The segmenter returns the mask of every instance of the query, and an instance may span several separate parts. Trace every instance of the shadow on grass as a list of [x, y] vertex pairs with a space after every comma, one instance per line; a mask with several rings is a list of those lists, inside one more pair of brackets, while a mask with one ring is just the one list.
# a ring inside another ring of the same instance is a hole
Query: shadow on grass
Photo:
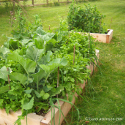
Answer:
[[9, 3], [3, 2], [5, 3], [1, 3], [0, 8], [0, 15], [9, 15], [9, 12], [14, 10], [13, 9], [13, 8], [11, 3]]
[[120, 41], [119, 37], [115, 36], [113, 36], [111, 42], [112, 43], [119, 43]]

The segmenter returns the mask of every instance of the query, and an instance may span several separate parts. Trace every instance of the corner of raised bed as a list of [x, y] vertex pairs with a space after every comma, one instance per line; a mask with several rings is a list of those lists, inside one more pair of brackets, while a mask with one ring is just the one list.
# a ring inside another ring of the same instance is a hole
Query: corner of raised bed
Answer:
[[95, 38], [97, 39], [95, 40], [101, 42], [106, 43], [110, 43], [113, 35], [113, 29], [108, 29], [107, 32], [107, 34], [95, 33], [91, 33], [89, 34]]

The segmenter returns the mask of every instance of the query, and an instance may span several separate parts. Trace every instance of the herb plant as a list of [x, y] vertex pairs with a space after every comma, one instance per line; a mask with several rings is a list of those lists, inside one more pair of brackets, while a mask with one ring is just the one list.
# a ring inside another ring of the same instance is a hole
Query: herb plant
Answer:
[[92, 7], [89, 4], [84, 6], [85, 7], [82, 7], [76, 4], [72, 3], [69, 8], [68, 18], [68, 22], [69, 30], [77, 29], [79, 31], [89, 32], [96, 33], [101, 33], [105, 32], [105, 30], [103, 22], [104, 15], [103, 15], [98, 11], [96, 6]]
[[[94, 60], [95, 56], [95, 48], [93, 44], [93, 38], [89, 36], [73, 32], [68, 32], [68, 28], [66, 28], [65, 22], [61, 22], [59, 30], [55, 33], [49, 32], [45, 32], [43, 29], [38, 16], [36, 16], [35, 24], [28, 23], [24, 22], [24, 17], [19, 17], [18, 19], [19, 27], [13, 33], [13, 37], [9, 37], [7, 42], [0, 48], [0, 107], [1, 109], [5, 108], [7, 113], [11, 110], [16, 111], [20, 109], [22, 110], [22, 114], [16, 122], [16, 123], [21, 124], [20, 120], [29, 113], [34, 112], [38, 113], [42, 110], [44, 112], [48, 111], [49, 107], [54, 105], [55, 101], [60, 99], [67, 100], [66, 94], [69, 93], [69, 102], [71, 103], [74, 93], [80, 93], [81, 89], [79, 88], [78, 83], [83, 83], [85, 79], [89, 78], [89, 71], [86, 67], [90, 62]], [[19, 19], [22, 18], [23, 21]]]

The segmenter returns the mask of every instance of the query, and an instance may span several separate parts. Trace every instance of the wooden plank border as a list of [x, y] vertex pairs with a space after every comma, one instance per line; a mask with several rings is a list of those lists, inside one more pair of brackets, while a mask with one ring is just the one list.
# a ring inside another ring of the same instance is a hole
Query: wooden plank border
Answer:
[[[0, 109], [0, 125], [14, 125], [14, 122], [19, 118], [17, 117], [21, 115], [21, 110], [15, 112], [11, 111], [10, 112], [8, 115], [5, 110], [6, 109], [1, 110], [3, 109]], [[28, 125], [40, 125], [40, 121], [45, 117], [37, 115], [35, 113], [31, 113], [27, 115], [27, 121]], [[24, 125], [26, 125], [26, 116], [24, 120], [21, 120], [21, 124]]]
[[110, 43], [113, 35], [113, 30], [111, 29], [106, 30], [109, 32], [106, 34], [95, 33], [91, 33], [89, 34], [95, 38], [97, 39], [95, 40], [99, 40], [97, 41], [105, 43]]

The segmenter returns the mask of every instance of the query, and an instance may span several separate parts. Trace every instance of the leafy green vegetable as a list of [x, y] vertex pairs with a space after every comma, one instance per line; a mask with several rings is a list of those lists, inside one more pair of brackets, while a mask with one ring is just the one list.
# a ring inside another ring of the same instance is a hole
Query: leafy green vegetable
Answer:
[[40, 93], [41, 97], [45, 100], [49, 98], [50, 95], [47, 93], [46, 93], [42, 90]]
[[0, 99], [0, 108], [2, 105], [4, 100], [2, 99]]
[[0, 78], [6, 81], [8, 80], [7, 75], [8, 77], [8, 72], [6, 66], [3, 66], [0, 70]]
[[25, 102], [22, 106], [23, 109], [28, 110], [32, 108], [34, 103], [34, 98], [33, 96], [29, 102]]
[[4, 58], [4, 60], [7, 56], [7, 54], [11, 51], [7, 48], [2, 46], [0, 49], [0, 57]]
[[44, 49], [39, 49], [34, 46], [31, 46], [26, 50], [26, 54], [27, 58], [28, 58], [36, 62], [38, 62], [39, 58], [42, 57], [43, 53], [44, 55]]
[[41, 71], [36, 72], [38, 73], [32, 74], [32, 75], [34, 79], [34, 82], [39, 83], [40, 80], [45, 77], [45, 71], [41, 69], [39, 70]]
[[28, 58], [25, 59], [25, 58], [21, 56], [15, 51], [13, 52], [8, 55], [8, 59], [11, 60], [16, 61], [14, 62], [19, 62], [23, 67], [27, 73], [28, 74], [30, 72], [34, 72], [36, 67], [36, 62], [33, 61]]
[[10, 89], [9, 85], [4, 86], [0, 87], [0, 94], [2, 94], [10, 90]]
[[27, 77], [23, 74], [15, 72], [14, 72], [10, 74], [10, 79], [16, 81], [21, 81], [19, 82], [25, 85], [27, 82]]

